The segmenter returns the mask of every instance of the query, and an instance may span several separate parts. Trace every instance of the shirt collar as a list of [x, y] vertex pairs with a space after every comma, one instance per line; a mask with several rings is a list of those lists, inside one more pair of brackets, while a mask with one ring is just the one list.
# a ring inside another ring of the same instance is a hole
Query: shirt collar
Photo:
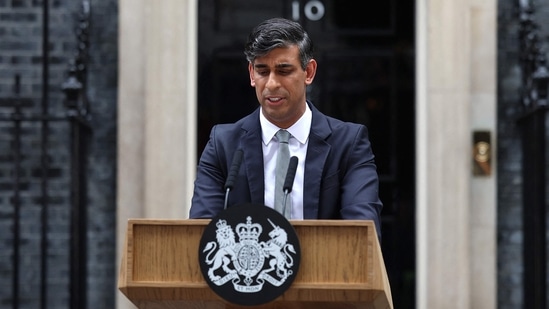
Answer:
[[[312, 113], [307, 103], [306, 106], [306, 110], [304, 114], [299, 118], [299, 120], [286, 130], [297, 140], [302, 144], [306, 143], [309, 135], [312, 121]], [[264, 144], [267, 145], [273, 138], [276, 133], [280, 128], [276, 126], [267, 120], [263, 114], [261, 106], [260, 115], [260, 122], [262, 130], [262, 139]]]

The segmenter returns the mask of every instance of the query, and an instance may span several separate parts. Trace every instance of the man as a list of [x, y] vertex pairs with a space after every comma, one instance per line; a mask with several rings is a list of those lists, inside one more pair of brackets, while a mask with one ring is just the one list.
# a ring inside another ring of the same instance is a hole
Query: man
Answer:
[[286, 217], [290, 219], [367, 219], [375, 222], [378, 235], [380, 238], [380, 215], [382, 204], [378, 196], [378, 177], [367, 129], [364, 125], [343, 122], [322, 114], [306, 97], [306, 89], [313, 81], [318, 65], [313, 56], [313, 45], [308, 35], [298, 23], [280, 17], [261, 22], [250, 34], [245, 49], [251, 86], [255, 88], [260, 107], [251, 114], [232, 124], [215, 125], [210, 134], [210, 138], [200, 158], [190, 213], [190, 218], [211, 218], [223, 210], [225, 198], [224, 187], [234, 154], [238, 150], [243, 150], [243, 159], [231, 192], [229, 206], [241, 203], [255, 203], [275, 207], [275, 169], [279, 147], [277, 132], [282, 128], [290, 133], [289, 151], [292, 156], [298, 157], [298, 164], [291, 192], [287, 197], [290, 210]]

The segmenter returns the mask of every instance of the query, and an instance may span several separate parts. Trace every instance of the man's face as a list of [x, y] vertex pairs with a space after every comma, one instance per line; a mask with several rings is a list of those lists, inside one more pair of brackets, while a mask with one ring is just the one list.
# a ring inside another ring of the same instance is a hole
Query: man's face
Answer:
[[263, 57], [256, 58], [254, 62], [249, 64], [249, 70], [251, 86], [255, 87], [257, 98], [263, 109], [263, 114], [270, 122], [281, 128], [287, 128], [294, 124], [305, 112], [306, 96], [306, 86], [311, 84], [315, 76], [317, 65], [315, 60], [310, 60], [305, 71], [301, 67], [298, 47], [294, 45], [288, 48], [276, 48]]

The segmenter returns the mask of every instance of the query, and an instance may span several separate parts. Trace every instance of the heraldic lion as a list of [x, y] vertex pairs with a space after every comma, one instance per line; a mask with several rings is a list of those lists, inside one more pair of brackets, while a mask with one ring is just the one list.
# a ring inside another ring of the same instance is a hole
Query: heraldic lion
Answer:
[[[213, 264], [208, 271], [208, 275], [211, 281], [218, 281], [221, 277], [214, 274], [215, 271], [221, 267], [227, 273], [233, 273], [237, 271], [228, 267], [232, 259], [236, 254], [233, 249], [235, 245], [235, 235], [232, 229], [226, 224], [225, 220], [220, 220], [217, 224], [216, 236], [217, 242], [211, 241], [207, 244], [203, 252], [207, 252], [208, 251], [205, 262], [209, 265]], [[215, 254], [213, 258], [211, 258], [211, 254], [215, 251], [219, 243], [219, 249]]]

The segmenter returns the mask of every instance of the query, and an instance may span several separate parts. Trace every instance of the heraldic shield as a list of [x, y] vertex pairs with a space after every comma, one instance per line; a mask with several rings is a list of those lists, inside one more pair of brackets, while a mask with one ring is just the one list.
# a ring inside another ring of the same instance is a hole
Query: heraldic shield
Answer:
[[276, 210], [260, 204], [241, 204], [232, 206], [223, 211], [211, 221], [205, 229], [200, 242], [199, 253], [199, 261], [201, 270], [205, 280], [213, 291], [225, 300], [238, 305], [254, 306], [268, 303], [281, 295], [290, 287], [298, 272], [300, 261], [300, 245], [296, 232], [288, 220]]

